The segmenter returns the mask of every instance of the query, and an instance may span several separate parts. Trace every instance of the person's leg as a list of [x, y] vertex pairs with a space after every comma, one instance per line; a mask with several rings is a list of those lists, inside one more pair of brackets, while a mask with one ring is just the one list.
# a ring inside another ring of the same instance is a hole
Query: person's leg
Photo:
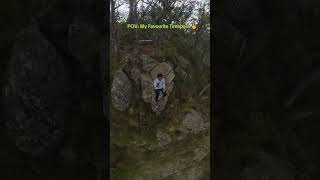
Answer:
[[162, 97], [164, 97], [168, 94], [162, 89], [162, 95], [163, 93]]
[[156, 93], [155, 99], [157, 103], [158, 101], [158, 100], [160, 92], [158, 89], [155, 89], [155, 95]]

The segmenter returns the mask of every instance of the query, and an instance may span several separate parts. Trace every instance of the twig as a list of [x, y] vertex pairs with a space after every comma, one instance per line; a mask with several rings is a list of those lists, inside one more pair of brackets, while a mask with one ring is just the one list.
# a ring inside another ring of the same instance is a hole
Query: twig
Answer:
[[290, 107], [295, 101], [305, 90], [307, 88], [316, 80], [320, 77], [320, 70], [318, 70], [312, 74], [309, 78], [302, 81], [295, 89], [293, 93], [284, 104], [286, 108]]
[[200, 96], [210, 87], [210, 83], [207, 85], [200, 91], [199, 96]]

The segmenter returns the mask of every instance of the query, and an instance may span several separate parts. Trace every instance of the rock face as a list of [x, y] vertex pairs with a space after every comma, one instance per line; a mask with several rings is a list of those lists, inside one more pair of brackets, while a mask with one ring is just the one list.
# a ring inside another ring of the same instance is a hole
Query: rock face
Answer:
[[133, 67], [131, 70], [131, 77], [137, 86], [139, 84], [141, 73], [140, 69], [136, 67]]
[[[192, 98], [186, 100], [186, 102], [181, 102], [180, 96], [175, 93], [180, 92], [175, 89], [174, 81], [176, 74], [182, 77], [187, 77], [187, 68], [190, 68], [190, 63], [185, 59], [179, 60], [182, 62], [177, 62], [172, 59], [164, 59], [161, 56], [154, 59], [146, 55], [142, 55], [138, 64], [135, 60], [128, 61], [122, 60], [121, 70], [130, 76], [129, 78], [133, 85], [133, 89], [141, 89], [141, 93], [132, 93], [132, 104], [127, 112], [119, 112], [115, 110], [110, 111], [114, 118], [111, 136], [120, 141], [114, 141], [114, 143], [125, 148], [126, 152], [121, 153], [123, 157], [133, 163], [129, 167], [125, 164], [119, 162], [111, 172], [112, 179], [133, 180], [198, 180], [207, 179], [209, 172], [209, 124], [207, 114], [203, 111], [189, 110], [193, 109], [193, 105], [201, 102], [193, 101]], [[166, 84], [166, 88], [167, 96], [159, 99], [156, 103], [153, 82], [156, 78], [158, 73], [163, 74]], [[136, 77], [133, 72], [140, 69], [139, 83], [132, 83], [136, 81], [133, 77]], [[137, 52], [127, 52], [132, 57]], [[181, 81], [180, 87], [183, 87], [185, 81]], [[182, 73], [175, 71], [179, 67]], [[156, 49], [150, 49], [150, 53]], [[127, 129], [121, 127], [127, 125]], [[116, 156], [118, 152], [112, 153]]]
[[157, 74], [161, 73], [163, 75], [166, 82], [167, 87], [169, 87], [175, 76], [175, 74], [173, 70], [172, 66], [167, 63], [163, 62], [164, 63], [161, 63], [156, 66], [152, 69], [151, 74], [152, 79], [156, 79], [157, 78]]
[[168, 100], [168, 95], [165, 97], [158, 100], [160, 101], [156, 102], [155, 97], [155, 93], [153, 92], [151, 105], [152, 109], [152, 111], [158, 113], [158, 114], [164, 110], [166, 106], [166, 104]]
[[210, 165], [204, 161], [204, 162], [197, 163], [197, 165], [196, 166], [192, 166], [184, 169], [172, 175], [168, 176], [169, 177], [165, 179], [182, 180], [207, 180], [210, 179], [203, 174], [209, 173], [207, 174], [211, 173], [209, 172], [204, 173], [204, 169], [208, 166]]
[[[169, 95], [173, 88], [173, 81], [175, 74], [171, 65], [167, 63], [158, 63], [157, 61], [146, 55], [142, 55], [141, 58], [143, 63], [142, 70], [139, 69], [135, 61], [125, 61], [123, 67], [115, 73], [111, 91], [112, 93], [112, 102], [115, 108], [121, 111], [125, 111], [129, 105], [129, 101], [133, 87], [130, 78], [131, 78], [135, 85], [141, 85], [141, 95], [144, 102], [150, 103], [153, 111], [154, 112], [158, 113], [164, 110], [168, 99]], [[165, 79], [166, 83], [166, 87], [167, 97], [163, 98], [158, 102], [155, 101], [155, 94], [153, 84], [153, 80], [156, 79], [158, 73], [162, 73]], [[130, 75], [129, 79], [123, 71], [124, 68]], [[129, 62], [131, 62], [130, 66], [129, 68]]]
[[[28, 2], [18, 1], [2, 2], [1, 7], [6, 13], [1, 15], [1, 23], [3, 28], [1, 33], [0, 90], [1, 101], [0, 136], [1, 145], [0, 152], [0, 164], [1, 168], [0, 179], [30, 179], [37, 180], [46, 178], [65, 180], [70, 179], [103, 179], [107, 170], [106, 160], [108, 159], [106, 154], [107, 142], [101, 134], [105, 134], [107, 122], [103, 120], [102, 108], [110, 109], [108, 106], [102, 107], [102, 80], [99, 69], [99, 60], [107, 62], [110, 55], [104, 53], [99, 59], [99, 48], [101, 40], [108, 44], [105, 40], [108, 35], [108, 30], [103, 24], [105, 16], [104, 2], [94, 1], [71, 1], [57, 0], [49, 1], [36, 0]], [[105, 83], [106, 91], [111, 84]], [[110, 68], [105, 64], [102, 68]], [[101, 52], [107, 52], [103, 47]]]
[[149, 103], [151, 103], [154, 96], [153, 97], [154, 92], [153, 87], [153, 81], [149, 75], [145, 74], [141, 74], [141, 85], [142, 93], [142, 97], [144, 101], [144, 102]]
[[59, 144], [63, 136], [64, 132], [62, 125], [65, 115], [68, 99], [67, 92], [70, 90], [67, 71], [63, 64], [61, 59], [54, 48], [39, 31], [36, 26], [32, 26], [22, 31], [18, 36], [14, 44], [11, 61], [8, 72], [9, 80], [9, 84], [5, 89], [5, 98], [7, 103], [8, 117], [12, 117], [6, 123], [9, 133], [19, 150], [30, 153], [34, 156], [39, 156], [47, 154]]
[[[143, 73], [140, 77], [141, 81], [141, 85], [142, 97], [145, 103], [150, 103], [153, 111], [154, 112], [158, 113], [164, 110], [170, 93], [172, 91], [173, 85], [173, 80], [175, 76], [172, 66], [167, 63], [159, 63], [155, 60], [148, 56], [142, 54], [141, 58], [143, 61], [143, 70], [147, 72], [147, 73]], [[156, 79], [158, 73], [162, 73], [164, 76], [166, 83], [166, 89], [167, 95], [166, 97], [161, 99], [157, 103], [155, 100], [155, 94], [153, 84], [153, 80]], [[148, 73], [150, 70], [152, 72]]]
[[158, 130], [156, 135], [159, 142], [160, 147], [161, 146], [164, 146], [170, 144], [172, 140], [170, 135], [166, 133], [161, 131], [162, 130]]
[[158, 113], [164, 110], [169, 96], [173, 88], [173, 80], [175, 76], [172, 66], [167, 63], [163, 62], [164, 63], [160, 63], [153, 68], [151, 72], [151, 77], [152, 79], [156, 79], [158, 73], [159, 75], [159, 73], [163, 74], [166, 84], [166, 88], [167, 96], [161, 99], [157, 102], [155, 100], [155, 94], [153, 91], [152, 98], [152, 103], [151, 101], [152, 109], [153, 111]]
[[120, 70], [118, 70], [115, 74], [113, 79], [111, 91], [112, 103], [115, 108], [120, 111], [125, 111], [129, 107], [130, 99], [132, 92], [132, 85], [130, 80], [124, 72]]
[[141, 55], [143, 56], [140, 56], [140, 58], [142, 61], [143, 66], [143, 70], [146, 72], [150, 72], [154, 67], [155, 66], [159, 63], [158, 62], [149, 56], [145, 55]]
[[185, 117], [182, 123], [181, 130], [184, 132], [190, 132], [196, 134], [200, 132], [201, 131], [205, 130], [209, 128], [209, 122], [205, 119], [204, 119], [200, 113], [194, 110], [191, 110]]
[[[131, 179], [138, 180], [147, 180], [151, 179], [156, 180], [172, 179], [177, 180], [186, 178], [192, 180], [197, 180], [202, 177], [206, 168], [198, 164], [207, 163], [207, 159], [209, 154], [209, 136], [203, 136], [196, 138], [190, 138], [189, 140], [182, 143], [173, 145], [165, 151], [160, 151], [157, 156], [152, 159], [154, 160], [141, 163], [139, 167], [136, 169], [136, 173], [132, 175]], [[196, 172], [188, 174], [186, 171], [194, 168], [198, 170], [197, 174]], [[184, 174], [181, 177], [182, 172]]]
[[88, 69], [87, 61], [92, 61], [96, 59], [95, 55], [97, 54], [99, 42], [99, 37], [97, 32], [95, 28], [90, 23], [77, 19], [76, 18], [70, 26], [69, 27], [68, 38], [68, 43], [69, 49], [73, 56], [82, 64], [83, 68]]

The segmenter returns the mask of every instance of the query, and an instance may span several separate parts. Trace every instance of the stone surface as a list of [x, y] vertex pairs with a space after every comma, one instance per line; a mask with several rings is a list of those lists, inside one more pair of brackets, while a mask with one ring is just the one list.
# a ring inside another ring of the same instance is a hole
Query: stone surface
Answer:
[[142, 69], [146, 72], [150, 72], [158, 63], [158, 61], [157, 61], [151, 57], [147, 55], [143, 55], [141, 56], [140, 57], [141, 61], [142, 59], [142, 65], [143, 65]]
[[[173, 80], [175, 76], [172, 66], [167, 63], [158, 63], [152, 70], [150, 74], [149, 73], [145, 74], [141, 74], [141, 79], [142, 97], [145, 102], [150, 103], [151, 103], [152, 111], [158, 113], [162, 112], [165, 108], [167, 101], [171, 91], [172, 91], [174, 85]], [[164, 77], [166, 84], [166, 88], [167, 96], [163, 98], [161, 98], [157, 103], [155, 100], [155, 94], [153, 86], [153, 80], [157, 78], [156, 77], [158, 73], [162, 73]]]
[[111, 91], [112, 103], [115, 108], [120, 111], [125, 111], [129, 107], [130, 99], [132, 92], [132, 84], [130, 80], [124, 72], [120, 70], [118, 70], [115, 74], [113, 79]]
[[156, 79], [158, 73], [159, 75], [159, 73], [163, 74], [165, 80], [166, 86], [167, 97], [161, 98], [157, 103], [155, 100], [155, 94], [153, 91], [152, 106], [152, 110], [157, 113], [162, 112], [165, 108], [168, 98], [170, 95], [171, 90], [172, 92], [173, 86], [173, 80], [175, 76], [172, 66], [167, 63], [163, 62], [154, 67], [155, 68], [151, 71], [151, 75], [152, 79]]
[[141, 73], [140, 69], [136, 67], [133, 67], [131, 70], [131, 75], [130, 73], [131, 78], [135, 83], [137, 86], [140, 82], [140, 79]]
[[75, 19], [69, 27], [68, 36], [68, 43], [69, 49], [73, 56], [82, 64], [83, 68], [88, 69], [88, 61], [93, 61], [97, 59], [96, 54], [98, 53], [99, 49], [100, 41], [97, 30], [96, 30], [94, 26], [87, 22], [79, 19]]
[[[141, 162], [140, 165], [130, 179], [137, 180], [147, 180], [151, 179], [156, 180], [171, 179], [178, 180], [186, 178], [188, 179], [197, 180], [196, 177], [200, 177], [205, 174], [204, 171], [208, 170], [208, 166], [202, 166], [198, 164], [204, 161], [209, 154], [209, 136], [202, 136], [195, 138], [191, 138], [181, 143], [174, 144], [164, 151], [160, 151], [153, 159], [149, 161]], [[192, 169], [194, 168], [199, 171], [199, 174], [193, 173], [186, 175], [185, 173], [187, 169]], [[178, 175], [184, 173], [183, 177]], [[200, 151], [201, 148], [201, 154], [196, 151]], [[207, 144], [207, 147], [202, 145]], [[193, 176], [194, 179], [192, 179], [192, 174]]]
[[160, 146], [164, 146], [170, 144], [172, 140], [170, 135], [160, 130], [157, 130], [157, 134], [156, 135]]
[[40, 156], [48, 154], [58, 146], [64, 135], [64, 131], [62, 127], [67, 109], [69, 99], [67, 94], [70, 90], [68, 78], [68, 73], [61, 59], [53, 46], [39, 31], [36, 24], [25, 29], [17, 36], [12, 53], [11, 61], [8, 67], [9, 84], [5, 88], [5, 99], [6, 103], [8, 120], [6, 122], [8, 133], [11, 137], [19, 150], [30, 154], [33, 156]]
[[151, 74], [152, 79], [156, 79], [157, 78], [157, 74], [161, 73], [161, 75], [162, 73], [166, 82], [166, 86], [167, 85], [169, 86], [173, 80], [175, 76], [175, 74], [173, 70], [172, 66], [167, 63], [163, 62], [164, 63], [161, 63], [157, 65], [152, 69]]
[[181, 130], [184, 132], [190, 132], [196, 134], [200, 132], [201, 131], [205, 130], [209, 128], [209, 124], [208, 120], [203, 117], [202, 114], [194, 110], [191, 110], [185, 117], [182, 122]]
[[154, 91], [153, 85], [153, 81], [149, 75], [147, 74], [141, 74], [141, 85], [142, 93], [142, 97], [144, 101], [144, 102], [149, 103], [153, 102], [152, 101], [152, 99]]
[[166, 106], [167, 100], [168, 102], [168, 96], [170, 95], [167, 95], [167, 96], [163, 98], [159, 98], [159, 100], [157, 103], [155, 100], [155, 94], [153, 91], [152, 97], [152, 101], [151, 103], [152, 111], [158, 113], [163, 112]]

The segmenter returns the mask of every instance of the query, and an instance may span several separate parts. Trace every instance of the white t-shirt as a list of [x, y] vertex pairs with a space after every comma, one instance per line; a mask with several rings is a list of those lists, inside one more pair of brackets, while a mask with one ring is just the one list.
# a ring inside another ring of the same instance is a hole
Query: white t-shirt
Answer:
[[154, 88], [157, 89], [165, 89], [165, 80], [164, 79], [160, 80], [158, 78], [154, 80]]

